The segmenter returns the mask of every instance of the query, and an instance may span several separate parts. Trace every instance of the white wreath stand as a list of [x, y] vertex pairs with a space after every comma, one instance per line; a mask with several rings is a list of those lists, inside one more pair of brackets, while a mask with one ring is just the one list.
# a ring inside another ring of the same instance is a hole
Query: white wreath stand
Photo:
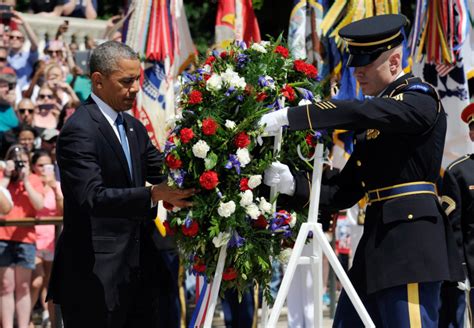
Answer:
[[[314, 312], [314, 319], [317, 327], [322, 327], [323, 321], [322, 290], [322, 251], [325, 254], [360, 317], [366, 327], [375, 327], [375, 326], [338, 259], [322, 230], [321, 226], [317, 221], [321, 188], [321, 181], [323, 165], [325, 161], [323, 156], [324, 148], [323, 144], [318, 144], [315, 151], [314, 164], [308, 221], [302, 224], [277, 296], [269, 318], [268, 317], [269, 308], [265, 300], [262, 306], [261, 326], [265, 328], [276, 326], [278, 320], [292, 280], [294, 276], [297, 265], [311, 265], [313, 274]], [[225, 263], [227, 247], [227, 243], [221, 247], [212, 286], [208, 310], [203, 327], [211, 327]], [[313, 254], [309, 256], [301, 256], [307, 238], [310, 231], [314, 235], [310, 242]], [[275, 136], [274, 149], [280, 149], [281, 141], [281, 132]], [[271, 197], [275, 194], [273, 189]]]
[[[267, 322], [267, 309], [263, 308], [261, 323], [262, 327], [275, 327], [281, 312], [283, 305], [288, 293], [291, 282], [294, 276], [297, 265], [311, 265], [313, 276], [314, 312], [315, 327], [323, 327], [322, 284], [322, 253], [324, 252], [330, 264], [340, 281], [361, 319], [366, 327], [375, 327], [375, 326], [354, 288], [322, 230], [321, 225], [317, 221], [318, 215], [321, 186], [322, 171], [325, 160], [323, 156], [324, 151], [324, 147], [320, 142], [316, 147], [314, 162], [308, 221], [302, 224], [285, 273], [270, 316]], [[314, 235], [310, 242], [312, 246], [312, 256], [301, 256], [307, 238], [310, 231]], [[268, 307], [265, 303], [263, 306]]]

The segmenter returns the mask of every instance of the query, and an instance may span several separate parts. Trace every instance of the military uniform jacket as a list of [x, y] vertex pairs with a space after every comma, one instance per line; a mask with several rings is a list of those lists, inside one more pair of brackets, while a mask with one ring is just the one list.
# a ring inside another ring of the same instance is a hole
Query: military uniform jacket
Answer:
[[443, 183], [443, 189], [442, 204], [452, 226], [458, 247], [459, 252], [466, 266], [468, 277], [471, 283], [474, 282], [474, 154], [466, 155], [457, 160], [450, 165], [445, 172]]
[[[288, 113], [290, 129], [313, 129], [336, 128], [356, 131], [354, 152], [343, 170], [323, 187], [321, 194], [321, 206], [337, 209], [349, 208], [363, 197], [370, 190], [418, 181], [435, 182], [439, 176], [446, 131], [446, 116], [436, 93], [429, 85], [408, 74], [391, 83], [381, 96], [360, 101], [326, 101], [307, 106], [289, 108]], [[387, 288], [414, 282], [425, 282], [446, 280], [453, 281], [463, 280], [461, 262], [451, 228], [436, 196], [431, 194], [415, 194], [372, 203], [367, 208], [363, 235], [356, 252], [350, 276], [357, 289], [371, 293]]]

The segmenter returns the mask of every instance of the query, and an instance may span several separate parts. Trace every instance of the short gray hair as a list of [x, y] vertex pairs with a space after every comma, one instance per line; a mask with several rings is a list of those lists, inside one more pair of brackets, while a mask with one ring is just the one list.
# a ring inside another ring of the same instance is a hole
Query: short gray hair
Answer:
[[130, 47], [120, 42], [114, 41], [108, 41], [103, 43], [97, 47], [93, 50], [89, 60], [90, 74], [95, 72], [99, 72], [105, 75], [112, 73], [117, 68], [119, 59], [139, 60], [138, 54]]

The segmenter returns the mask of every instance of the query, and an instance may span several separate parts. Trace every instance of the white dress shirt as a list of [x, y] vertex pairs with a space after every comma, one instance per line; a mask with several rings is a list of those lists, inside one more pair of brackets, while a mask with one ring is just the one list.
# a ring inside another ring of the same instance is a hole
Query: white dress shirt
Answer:
[[119, 133], [118, 128], [115, 122], [118, 116], [118, 113], [96, 95], [93, 93], [91, 93], [91, 98], [92, 98], [99, 108], [101, 112], [105, 117], [108, 123], [109, 123], [118, 139], [119, 142], [121, 142]]

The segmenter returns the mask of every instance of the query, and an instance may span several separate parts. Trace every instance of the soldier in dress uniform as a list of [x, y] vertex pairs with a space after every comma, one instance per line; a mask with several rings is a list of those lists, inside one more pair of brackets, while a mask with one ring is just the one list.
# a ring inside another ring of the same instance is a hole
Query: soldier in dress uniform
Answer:
[[[349, 208], [367, 195], [368, 201], [363, 235], [354, 257], [350, 278], [377, 327], [436, 327], [438, 323], [439, 293], [442, 280], [461, 281], [464, 277], [452, 230], [438, 200], [434, 183], [439, 177], [446, 131], [446, 116], [436, 91], [429, 85], [410, 74], [404, 74], [401, 66], [403, 31], [408, 19], [401, 15], [381, 15], [354, 22], [341, 29], [339, 34], [347, 44], [350, 55], [348, 65], [355, 67], [354, 74], [364, 94], [371, 97], [361, 101], [324, 101], [309, 105], [283, 109], [264, 115], [259, 123], [270, 133], [285, 125], [294, 130], [307, 129], [344, 129], [356, 131], [354, 152], [340, 174], [329, 181], [321, 193], [321, 205], [336, 209]], [[333, 327], [364, 327], [347, 295], [343, 292], [339, 300]]]
[[[443, 189], [442, 204], [452, 226], [460, 255], [463, 260], [463, 264], [467, 277], [471, 284], [474, 283], [474, 154], [468, 154], [451, 163], [445, 171], [443, 182]], [[457, 288], [456, 284], [447, 283], [443, 285], [441, 296], [442, 306], [440, 313], [440, 328], [447, 327], [464, 327], [464, 314], [466, 307], [466, 299], [465, 290]], [[470, 137], [474, 143], [474, 102], [464, 109], [461, 116], [462, 120], [468, 124]], [[474, 304], [474, 292], [469, 291], [469, 304], [468, 311], [471, 311]], [[472, 318], [472, 311], [469, 317]]]

